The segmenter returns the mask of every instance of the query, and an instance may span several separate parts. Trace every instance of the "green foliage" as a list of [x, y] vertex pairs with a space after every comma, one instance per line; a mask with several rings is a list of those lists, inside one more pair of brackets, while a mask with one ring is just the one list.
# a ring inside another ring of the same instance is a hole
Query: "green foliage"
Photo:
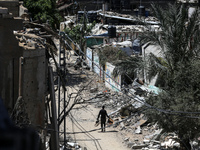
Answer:
[[[181, 112], [179, 111], [186, 112], [199, 112], [200, 108], [200, 89], [199, 87], [200, 83], [200, 79], [197, 77], [200, 76], [200, 71], [199, 67], [200, 63], [200, 60], [195, 60], [191, 62], [191, 65], [185, 66], [183, 69], [183, 66], [179, 68], [180, 69], [175, 72], [176, 76], [175, 74], [173, 82], [174, 83], [172, 87], [165, 89], [165, 92], [161, 93], [157, 96], [150, 96], [148, 100], [147, 98], [147, 103], [161, 110], [167, 110]], [[173, 132], [177, 133], [179, 137], [183, 140], [188, 139], [192, 140], [200, 136], [199, 134], [200, 132], [199, 126], [200, 124], [199, 118], [193, 118], [194, 116], [199, 117], [200, 117], [198, 114], [194, 114], [184, 113], [185, 114], [178, 113], [170, 114], [166, 113], [162, 113], [153, 109], [147, 109], [146, 114], [151, 121], [156, 122], [167, 132]]]
[[87, 40], [83, 37], [88, 35], [92, 32], [91, 31], [95, 24], [95, 22], [89, 25], [85, 25], [86, 26], [84, 30], [83, 27], [84, 25], [82, 24], [78, 24], [75, 26], [71, 28], [65, 28], [64, 32], [67, 34], [68, 34], [69, 37], [75, 41], [75, 42], [80, 43], [81, 38], [83, 41]]
[[74, 26], [71, 28], [65, 28], [64, 31], [72, 40], [73, 38], [73, 41], [79, 44], [81, 49], [84, 49], [84, 46], [86, 42], [86, 39], [83, 37], [86, 36], [90, 35], [91, 32], [93, 27], [94, 27], [96, 23], [95, 21], [91, 24], [87, 24], [86, 18], [85, 20], [82, 16], [81, 22], [80, 20], [81, 24], [78, 24]]
[[114, 63], [115, 61], [122, 60], [128, 57], [126, 53], [120, 49], [116, 47], [110, 46], [105, 46], [106, 47], [102, 47], [100, 50], [99, 48], [98, 54], [100, 62], [101, 65], [104, 66], [105, 66], [106, 62], [109, 62]]
[[[200, 41], [198, 19], [198, 11], [197, 9], [189, 19], [188, 14], [188, 7], [185, 5], [169, 5], [169, 7], [166, 11], [158, 6], [154, 5], [152, 7], [155, 15], [160, 21], [160, 31], [155, 31], [149, 30], [150, 32], [145, 33], [141, 38], [143, 42], [148, 42], [155, 45], [160, 46], [161, 50], [162, 58], [155, 56], [152, 53], [149, 58], [149, 76], [159, 74], [160, 80], [162, 84], [164, 91], [157, 96], [150, 96], [146, 101], [157, 109], [157, 111], [154, 109], [149, 109], [146, 113], [150, 120], [157, 122], [165, 131], [170, 132], [174, 132], [178, 134], [179, 138], [183, 141], [187, 141], [187, 143], [180, 143], [183, 144], [189, 145], [188, 141], [194, 139], [199, 136], [200, 130], [199, 126], [200, 124], [200, 120], [193, 117], [200, 117], [199, 114], [185, 113], [180, 113], [179, 111], [186, 112], [199, 112], [200, 108], [200, 87], [199, 89], [200, 81], [199, 77], [200, 75], [200, 62], [199, 55]], [[175, 111], [179, 112], [179, 113], [168, 114], [160, 110]]]
[[116, 76], [119, 74], [121, 75], [125, 75], [125, 74], [129, 76], [129, 77], [133, 76], [138, 69], [141, 70], [143, 67], [144, 66], [142, 58], [138, 56], [133, 56], [135, 57], [127, 57], [123, 60], [115, 62], [114, 65], [116, 66], [113, 71], [113, 75]]
[[31, 14], [31, 15], [34, 20], [39, 20], [43, 23], [46, 23], [48, 19], [48, 21], [52, 28], [55, 29], [59, 27], [59, 24], [61, 20], [61, 16], [59, 14], [56, 9], [56, 0], [24, 0], [25, 8], [26, 6]]
[[[150, 27], [149, 30], [150, 32], [145, 33], [140, 37], [143, 43], [149, 43], [155, 45], [160, 46], [161, 50], [162, 57], [165, 63], [165, 67], [157, 61], [156, 62], [156, 67], [161, 69], [155, 73], [161, 73], [163, 77], [163, 79], [168, 78], [168, 75], [175, 73], [174, 72], [177, 68], [179, 64], [183, 63], [183, 64], [188, 62], [194, 57], [199, 56], [199, 41], [200, 37], [199, 32], [199, 26], [197, 21], [198, 19], [198, 11], [195, 11], [192, 16], [188, 19], [188, 9], [189, 8], [184, 5], [169, 5], [169, 8], [165, 10], [161, 8], [157, 5], [152, 5], [152, 9], [154, 13], [155, 17], [159, 18], [160, 24], [160, 30], [158, 31], [152, 30]], [[152, 61], [151, 60], [150, 64], [150, 68], [151, 67], [150, 71], [153, 70], [152, 68], [155, 67], [155, 63], [151, 65]], [[149, 72], [149, 78], [153, 77], [152, 76], [151, 72]], [[150, 57], [154, 59], [156, 58], [154, 57]], [[167, 71], [166, 69], [167, 66]]]

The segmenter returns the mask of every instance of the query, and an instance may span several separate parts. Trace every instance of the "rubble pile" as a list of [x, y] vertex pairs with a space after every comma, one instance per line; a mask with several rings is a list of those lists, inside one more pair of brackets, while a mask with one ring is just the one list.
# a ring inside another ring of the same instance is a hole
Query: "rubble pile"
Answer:
[[111, 126], [120, 132], [123, 138], [123, 143], [127, 145], [128, 148], [133, 149], [155, 150], [162, 149], [177, 148], [181, 145], [175, 140], [179, 138], [173, 133], [167, 133], [163, 132], [163, 130], [159, 128], [157, 124], [152, 124], [148, 119], [143, 113], [143, 104], [142, 104], [134, 99], [134, 96], [138, 97], [144, 100], [144, 97], [141, 97], [136, 93], [138, 86], [133, 86], [134, 88], [130, 90], [132, 93], [129, 92], [124, 94], [125, 93], [115, 92], [111, 91], [103, 86], [103, 81], [101, 86], [98, 80], [97, 83], [91, 87], [90, 94], [90, 98], [96, 94], [94, 101], [95, 101], [95, 106], [99, 108], [103, 105], [108, 109], [114, 111], [109, 114], [114, 121], [114, 124]]
[[24, 30], [20, 31], [14, 31], [14, 33], [16, 36], [16, 38], [19, 42], [19, 46], [27, 47], [28, 48], [33, 49], [40, 48], [44, 48], [44, 39], [43, 39], [39, 36], [36, 34], [34, 34], [38, 32], [39, 35], [40, 29], [36, 28], [34, 29], [28, 28], [30, 29], [26, 29], [24, 32]]
[[50, 33], [48, 33], [48, 31], [47, 27], [44, 26], [46, 25], [42, 25], [34, 23], [28, 23], [28, 21], [26, 25], [26, 22], [23, 30], [15, 31], [13, 32], [16, 37], [16, 38], [19, 42], [19, 46], [27, 47], [28, 48], [32, 49], [41, 48], [45, 48], [45, 46], [47, 43], [47, 39], [52, 39], [50, 38], [55, 36], [54, 35]]

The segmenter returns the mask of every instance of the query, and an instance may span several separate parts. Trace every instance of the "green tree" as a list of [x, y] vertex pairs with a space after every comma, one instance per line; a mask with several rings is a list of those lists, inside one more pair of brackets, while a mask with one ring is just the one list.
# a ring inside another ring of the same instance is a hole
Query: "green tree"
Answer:
[[142, 58], [143, 57], [137, 56], [128, 56], [126, 57], [122, 60], [115, 61], [114, 64], [116, 66], [113, 71], [113, 75], [116, 76], [119, 74], [123, 76], [122, 77], [124, 81], [124, 83], [122, 84], [128, 85], [126, 84], [132, 83], [133, 79], [136, 78], [136, 72], [142, 72], [144, 66], [144, 62]]
[[[82, 23], [74, 25], [72, 28], [65, 28], [64, 32], [75, 42], [79, 44], [81, 50], [84, 51], [84, 54], [85, 52], [84, 47], [86, 43], [86, 38], [84, 37], [90, 35], [91, 32], [93, 27], [94, 27], [95, 23], [95, 22], [88, 24], [85, 13], [80, 22]], [[79, 55], [81, 54], [79, 50]]]
[[200, 32], [198, 20], [198, 10], [197, 8], [189, 18], [189, 7], [183, 4], [179, 5], [178, 4], [174, 5], [170, 5], [166, 10], [156, 5], [152, 5], [152, 9], [155, 17], [159, 19], [160, 23], [160, 31], [153, 31], [149, 28], [149, 32], [144, 33], [141, 37], [142, 41], [159, 46], [161, 50], [162, 57], [158, 57], [151, 54], [149, 61], [149, 68], [148, 72], [150, 76], [157, 73], [162, 80], [162, 84], [163, 92], [161, 92], [156, 96], [151, 95], [147, 98], [146, 102], [153, 106], [153, 107], [158, 109], [147, 109], [146, 114], [151, 121], [158, 122], [158, 125], [162, 128], [167, 132], [174, 132], [178, 135], [181, 144], [181, 148], [186, 149], [191, 149], [189, 141], [199, 137], [200, 130], [199, 125], [200, 125], [200, 121], [198, 117], [200, 117], [198, 113], [191, 113], [194, 112], [199, 112], [200, 108], [200, 86], [200, 80], [199, 78], [200, 74], [200, 70], [199, 66], [200, 64], [199, 53], [200, 43], [200, 38], [199, 34]]
[[120, 49], [120, 48], [107, 45], [103, 47], [102, 46], [99, 50], [98, 48], [98, 54], [100, 62], [100, 63], [101, 66], [105, 66], [106, 62], [116, 63], [114, 62], [119, 61], [127, 58], [128, 56], [125, 52]]
[[55, 29], [59, 28], [59, 24], [61, 20], [61, 16], [59, 14], [56, 9], [56, 0], [24, 0], [24, 4], [26, 8], [27, 7], [28, 10], [31, 14], [31, 18], [32, 16], [33, 20], [37, 20], [41, 22], [42, 23], [46, 23], [48, 20], [48, 22], [53, 29]]

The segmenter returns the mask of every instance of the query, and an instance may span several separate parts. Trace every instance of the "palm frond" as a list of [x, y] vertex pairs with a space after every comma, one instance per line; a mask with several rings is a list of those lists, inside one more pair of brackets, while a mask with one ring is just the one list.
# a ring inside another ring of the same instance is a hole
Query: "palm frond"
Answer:
[[115, 67], [116, 66], [113, 71], [113, 73], [114, 77], [115, 77], [120, 74], [121, 75], [127, 74], [130, 75], [135, 73], [137, 69], [138, 70], [142, 70], [144, 65], [143, 62], [142, 58], [138, 56], [133, 56], [135, 57], [128, 57], [128, 58], [114, 63]]

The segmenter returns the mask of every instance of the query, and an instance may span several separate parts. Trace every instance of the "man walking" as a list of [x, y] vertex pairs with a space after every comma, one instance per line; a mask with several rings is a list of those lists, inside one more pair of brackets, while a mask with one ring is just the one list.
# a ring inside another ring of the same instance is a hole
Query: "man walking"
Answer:
[[104, 132], [105, 132], [106, 116], [109, 118], [110, 118], [107, 113], [108, 112], [104, 109], [105, 107], [106, 106], [102, 106], [102, 108], [99, 112], [97, 120], [98, 122], [100, 115], [101, 117], [101, 131]]

